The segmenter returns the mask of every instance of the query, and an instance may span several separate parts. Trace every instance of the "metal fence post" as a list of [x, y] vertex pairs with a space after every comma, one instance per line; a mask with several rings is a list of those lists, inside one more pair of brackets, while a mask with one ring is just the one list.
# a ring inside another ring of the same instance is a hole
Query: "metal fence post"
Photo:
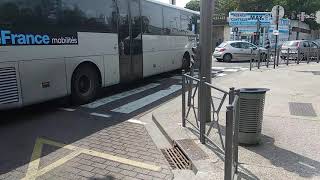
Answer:
[[[204, 99], [202, 98], [208, 98], [210, 97], [205, 97], [202, 95], [199, 102], [197, 103], [200, 105], [198, 105], [200, 112], [199, 116], [200, 120], [200, 142], [203, 144], [205, 144], [205, 137], [206, 121], [207, 113], [209, 112], [206, 112], [206, 104]], [[201, 77], [200, 82], [200, 87], [199, 91], [202, 93], [204, 93], [204, 89], [207, 87], [205, 87], [206, 77]]]
[[237, 174], [238, 170], [238, 156], [239, 136], [239, 126], [240, 110], [240, 90], [236, 90], [235, 93], [235, 95], [239, 97], [239, 98], [236, 104], [235, 110], [234, 125], [235, 123], [234, 130], [234, 148], [233, 146], [234, 152], [233, 151], [234, 156], [235, 171]]
[[268, 48], [267, 55], [267, 66], [266, 64], [267, 68], [269, 68], [270, 54], [270, 48]]
[[312, 48], [308, 48], [308, 52], [307, 55], [308, 53], [307, 58], [307, 64], [311, 63], [310, 62], [310, 59], [311, 55], [310, 57], [311, 49]]
[[299, 47], [298, 49], [297, 56], [297, 64], [301, 63], [300, 62], [301, 55], [301, 51]]
[[[191, 79], [189, 79], [188, 88], [188, 103], [187, 101], [188, 105], [189, 107], [191, 104], [192, 96], [192, 92], [193, 80]], [[192, 67], [190, 71], [190, 76], [193, 77], [194, 73], [194, 67]]]
[[258, 61], [258, 69], [260, 69], [261, 57], [261, 50], [259, 48], [258, 54], [259, 52]]
[[229, 90], [229, 104], [232, 104], [234, 99], [235, 93], [235, 88], [233, 87], [232, 86]]
[[288, 48], [287, 55], [287, 63], [286, 63], [288, 67], [289, 63], [289, 59], [290, 53], [290, 48]]
[[250, 72], [252, 70], [252, 66], [253, 56], [253, 49], [251, 49], [251, 50], [250, 54], [251, 52], [250, 57]]
[[233, 106], [229, 105], [227, 106], [226, 119], [226, 127], [225, 146], [225, 174], [224, 179], [227, 180], [232, 180], [233, 174], [233, 147], [232, 149], [233, 143]]
[[277, 54], [276, 52], [277, 56], [276, 55], [277, 58], [277, 66], [279, 66], [279, 61], [281, 48], [278, 48], [277, 50]]
[[320, 50], [319, 52], [320, 49], [318, 47], [317, 49], [317, 63], [319, 63], [320, 59], [320, 52], [319, 54]]
[[185, 89], [185, 85], [186, 77], [184, 76], [185, 72], [186, 71], [182, 70], [182, 127], [186, 127], [185, 116], [186, 118], [185, 112], [185, 108], [186, 104], [185, 99], [185, 91], [186, 93]]

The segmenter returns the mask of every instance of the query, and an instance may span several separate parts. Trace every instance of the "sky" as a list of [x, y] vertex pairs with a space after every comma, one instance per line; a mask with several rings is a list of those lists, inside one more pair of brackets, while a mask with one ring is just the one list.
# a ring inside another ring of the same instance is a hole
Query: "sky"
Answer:
[[[191, 0], [176, 0], [176, 2], [177, 6], [181, 7], [185, 7], [186, 3], [190, 1]], [[158, 1], [166, 3], [169, 3], [171, 1], [169, 0], [156, 0]]]

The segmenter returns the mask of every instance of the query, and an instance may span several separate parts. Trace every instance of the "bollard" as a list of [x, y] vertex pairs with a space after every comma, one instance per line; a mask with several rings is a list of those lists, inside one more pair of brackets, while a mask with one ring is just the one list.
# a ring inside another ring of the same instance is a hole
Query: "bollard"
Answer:
[[185, 98], [185, 91], [186, 93], [185, 89], [185, 85], [186, 77], [184, 76], [185, 72], [186, 71], [182, 70], [182, 127], [186, 127], [186, 122], [184, 121], [186, 121], [185, 117], [186, 119], [185, 110], [185, 105], [186, 107]]
[[290, 53], [290, 48], [288, 48], [287, 55], [287, 63], [286, 63], [288, 67], [289, 63], [289, 59]]
[[233, 106], [229, 105], [227, 106], [226, 119], [226, 126], [225, 147], [225, 180], [232, 180], [233, 174], [233, 117], [234, 119], [233, 115], [234, 111]]

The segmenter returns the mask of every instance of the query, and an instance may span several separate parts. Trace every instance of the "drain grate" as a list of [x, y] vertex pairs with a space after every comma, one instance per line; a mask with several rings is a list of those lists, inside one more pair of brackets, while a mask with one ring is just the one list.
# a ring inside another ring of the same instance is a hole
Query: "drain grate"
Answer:
[[178, 146], [174, 146], [173, 148], [163, 149], [161, 149], [161, 153], [162, 152], [169, 163], [172, 169], [191, 169], [191, 163], [189, 159], [186, 156], [181, 150]]
[[289, 102], [289, 107], [290, 113], [291, 115], [300, 116], [317, 117], [317, 115], [313, 107], [312, 103], [301, 103], [293, 102]]

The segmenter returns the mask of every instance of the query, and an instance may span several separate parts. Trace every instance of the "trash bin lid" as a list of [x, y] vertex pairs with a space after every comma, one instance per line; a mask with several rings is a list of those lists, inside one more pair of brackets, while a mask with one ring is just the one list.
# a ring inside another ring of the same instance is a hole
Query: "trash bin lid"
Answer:
[[264, 88], [242, 88], [241, 90], [240, 88], [240, 93], [249, 93], [253, 94], [266, 93], [268, 91], [270, 91], [270, 89]]

